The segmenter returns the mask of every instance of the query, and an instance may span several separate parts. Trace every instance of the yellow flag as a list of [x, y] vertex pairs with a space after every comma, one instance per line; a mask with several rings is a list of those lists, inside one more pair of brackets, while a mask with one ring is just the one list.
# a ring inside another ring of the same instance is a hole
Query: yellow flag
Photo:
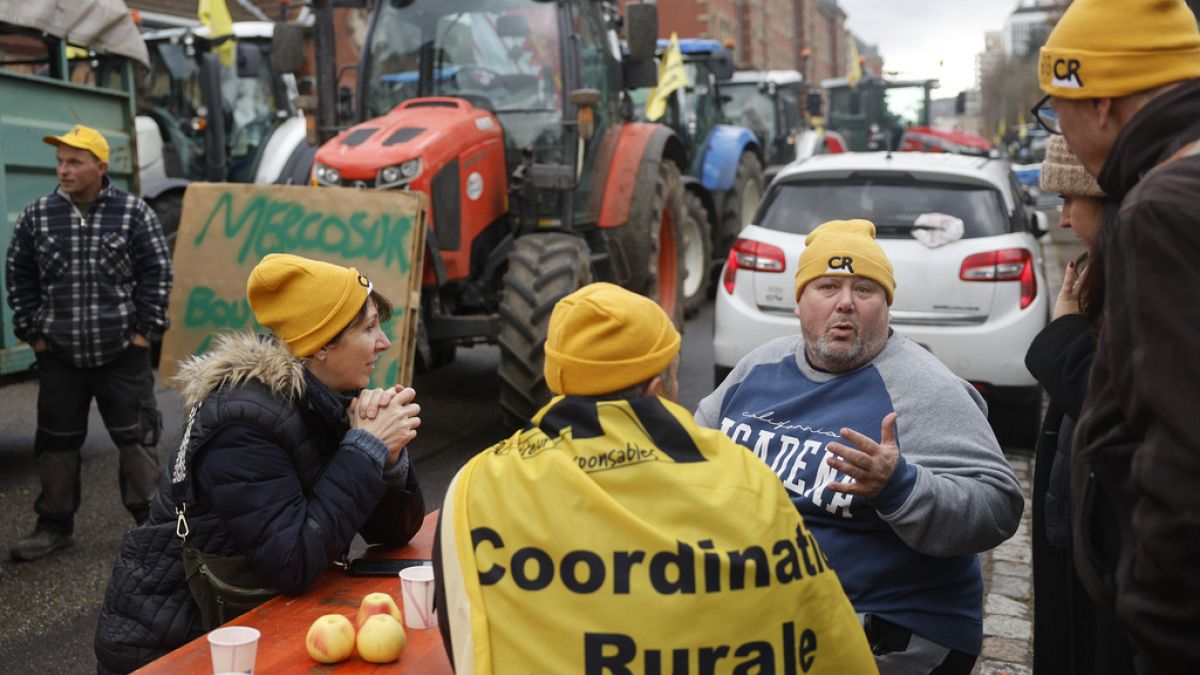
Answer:
[[659, 119], [665, 114], [667, 103], [672, 92], [686, 85], [686, 72], [683, 64], [683, 60], [676, 33], [672, 33], [668, 46], [661, 59], [657, 85], [648, 98], [645, 110], [646, 118], [650, 121], [655, 121]]
[[220, 45], [216, 50], [222, 64], [227, 67], [235, 66], [236, 48], [235, 43], [232, 37], [233, 29], [231, 16], [224, 0], [199, 0], [198, 16], [204, 25], [208, 27], [214, 40], [223, 36], [231, 37]]
[[861, 79], [863, 74], [859, 53], [857, 49], [857, 41], [852, 38], [849, 41], [849, 62], [846, 77], [848, 84], [852, 87], [856, 87]]

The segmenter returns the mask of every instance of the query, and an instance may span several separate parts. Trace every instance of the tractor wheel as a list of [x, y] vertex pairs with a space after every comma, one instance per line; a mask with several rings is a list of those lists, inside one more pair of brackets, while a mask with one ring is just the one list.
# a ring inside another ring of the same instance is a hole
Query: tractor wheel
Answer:
[[738, 164], [733, 188], [723, 201], [720, 219], [720, 247], [716, 252], [718, 258], [723, 258], [731, 248], [737, 236], [753, 217], [763, 194], [763, 171], [761, 162], [756, 155], [748, 151], [742, 153]]
[[169, 253], [173, 255], [181, 216], [183, 193], [176, 191], [163, 194], [147, 203], [155, 213], [159, 220], [165, 237]]
[[630, 228], [645, 245], [648, 273], [642, 276], [640, 285], [635, 283], [630, 289], [656, 301], [671, 318], [679, 330], [683, 331], [683, 284], [684, 250], [680, 228], [686, 216], [680, 172], [674, 162], [664, 159], [658, 165], [657, 174], [652, 182], [640, 183], [633, 197], [629, 222], [625, 227]]
[[691, 317], [697, 313], [706, 299], [711, 266], [711, 228], [708, 218], [708, 213], [698, 195], [685, 189], [683, 196], [684, 207], [684, 218], [680, 230], [683, 252], [683, 292], [685, 317]]
[[518, 238], [508, 258], [508, 270], [504, 277], [504, 290], [499, 309], [501, 325], [498, 340], [501, 351], [499, 371], [500, 381], [500, 402], [507, 424], [521, 426], [552, 397], [543, 376], [544, 348], [551, 311], [558, 300], [591, 282], [590, 255], [587, 244], [580, 238], [560, 233], [529, 234]]

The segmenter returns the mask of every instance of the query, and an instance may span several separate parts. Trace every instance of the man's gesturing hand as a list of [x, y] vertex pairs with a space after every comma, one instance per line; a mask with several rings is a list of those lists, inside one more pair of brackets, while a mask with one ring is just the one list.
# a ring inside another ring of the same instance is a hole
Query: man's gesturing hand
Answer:
[[870, 499], [879, 495], [893, 474], [899, 458], [899, 448], [895, 438], [895, 428], [896, 412], [886, 415], [881, 424], [881, 443], [877, 443], [868, 437], [852, 429], [844, 428], [840, 430], [841, 437], [857, 446], [857, 450], [840, 443], [830, 442], [826, 449], [834, 455], [826, 459], [828, 465], [854, 479], [851, 483], [830, 482], [828, 488], [836, 492], [858, 495]]

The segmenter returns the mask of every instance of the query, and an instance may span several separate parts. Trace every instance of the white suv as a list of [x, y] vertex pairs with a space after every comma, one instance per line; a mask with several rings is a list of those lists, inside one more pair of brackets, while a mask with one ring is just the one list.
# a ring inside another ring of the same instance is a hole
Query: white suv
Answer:
[[[1035, 335], [1046, 325], [1055, 291], [1047, 288], [1038, 238], [1046, 233], [1046, 217], [1024, 204], [1023, 194], [1006, 161], [939, 153], [880, 153], [825, 154], [793, 163], [781, 171], [768, 190], [754, 220], [742, 232], [726, 262], [716, 300], [714, 335], [715, 376], [718, 384], [743, 355], [775, 337], [796, 334], [794, 276], [807, 233], [827, 220], [863, 218], [876, 224], [878, 241], [893, 264], [897, 284], [891, 312], [891, 327], [926, 347], [956, 374], [974, 384], [989, 402], [991, 421], [1004, 442], [1029, 446], [1036, 439], [1040, 401], [1040, 386], [1024, 366], [1024, 354]], [[913, 237], [914, 223], [921, 214], [946, 214], [962, 220], [962, 239], [929, 249]]]

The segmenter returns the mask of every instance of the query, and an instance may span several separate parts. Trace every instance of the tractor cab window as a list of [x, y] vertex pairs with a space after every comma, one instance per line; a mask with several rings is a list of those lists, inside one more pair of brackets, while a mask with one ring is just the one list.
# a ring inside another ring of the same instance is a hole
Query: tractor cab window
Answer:
[[722, 92], [730, 97], [724, 106], [725, 114], [731, 124], [748, 128], [761, 139], [769, 139], [774, 135], [776, 128], [775, 106], [769, 94], [756, 83], [722, 86]]
[[[364, 75], [366, 79], [366, 116], [380, 116], [407, 99], [426, 96], [456, 96], [493, 110], [501, 119], [514, 147], [556, 145], [563, 100], [563, 89], [557, 4], [533, 0], [414, 0], [410, 2], [384, 1], [367, 44], [370, 51]], [[539, 137], [548, 132], [555, 136], [553, 143]]]

